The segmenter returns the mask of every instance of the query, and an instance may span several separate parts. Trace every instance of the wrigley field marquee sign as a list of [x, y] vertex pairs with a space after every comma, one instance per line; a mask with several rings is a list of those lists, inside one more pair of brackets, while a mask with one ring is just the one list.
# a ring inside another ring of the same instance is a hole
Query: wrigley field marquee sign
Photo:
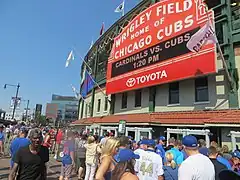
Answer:
[[108, 61], [107, 72], [107, 83], [106, 88], [107, 94], [112, 94], [170, 82], [212, 73], [216, 73], [216, 50], [214, 43], [209, 43], [206, 39], [214, 36], [213, 19], [213, 11], [206, 11], [206, 7], [201, 0], [163, 0], [153, 5], [135, 17], [122, 31], [114, 40], [114, 44]]

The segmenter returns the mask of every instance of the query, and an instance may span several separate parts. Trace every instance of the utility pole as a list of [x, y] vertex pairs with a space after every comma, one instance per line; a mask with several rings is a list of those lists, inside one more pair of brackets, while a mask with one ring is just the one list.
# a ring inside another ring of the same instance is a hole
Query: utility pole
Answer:
[[28, 112], [29, 104], [29, 100], [27, 100], [27, 104], [26, 113], [26, 122], [28, 118]]
[[15, 112], [17, 105], [18, 95], [20, 86], [19, 82], [17, 86], [16, 96], [15, 97], [13, 111], [12, 118], [14, 121]]

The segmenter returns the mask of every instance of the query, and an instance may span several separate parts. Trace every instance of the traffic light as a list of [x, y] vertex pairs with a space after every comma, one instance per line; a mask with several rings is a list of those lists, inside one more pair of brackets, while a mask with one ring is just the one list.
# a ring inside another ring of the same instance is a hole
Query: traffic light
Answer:
[[208, 7], [210, 9], [220, 4], [221, 4], [220, 0], [204, 0], [204, 2]]

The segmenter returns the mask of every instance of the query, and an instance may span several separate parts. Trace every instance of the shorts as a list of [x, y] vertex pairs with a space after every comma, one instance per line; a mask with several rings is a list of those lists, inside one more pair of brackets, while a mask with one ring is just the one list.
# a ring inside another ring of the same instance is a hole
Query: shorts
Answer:
[[76, 161], [77, 165], [78, 168], [82, 167], [84, 170], [86, 166], [86, 159], [84, 158], [77, 158], [77, 163]]
[[72, 164], [68, 165], [63, 165], [62, 163], [61, 170], [61, 176], [65, 177], [66, 178], [70, 178], [71, 176], [72, 171], [73, 169], [73, 165]]

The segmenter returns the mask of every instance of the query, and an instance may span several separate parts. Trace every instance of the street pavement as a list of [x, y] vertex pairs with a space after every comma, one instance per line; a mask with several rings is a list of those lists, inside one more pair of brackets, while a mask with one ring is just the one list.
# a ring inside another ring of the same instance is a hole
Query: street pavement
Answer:
[[[61, 167], [61, 163], [57, 162], [55, 159], [51, 158], [48, 164], [47, 168], [48, 172], [48, 175], [47, 179], [50, 180], [57, 180], [59, 178]], [[10, 173], [9, 166], [9, 162], [10, 162], [9, 158], [0, 158], [0, 180], [6, 180], [8, 179], [9, 171]], [[74, 173], [72, 180], [77, 180], [77, 177]]]

